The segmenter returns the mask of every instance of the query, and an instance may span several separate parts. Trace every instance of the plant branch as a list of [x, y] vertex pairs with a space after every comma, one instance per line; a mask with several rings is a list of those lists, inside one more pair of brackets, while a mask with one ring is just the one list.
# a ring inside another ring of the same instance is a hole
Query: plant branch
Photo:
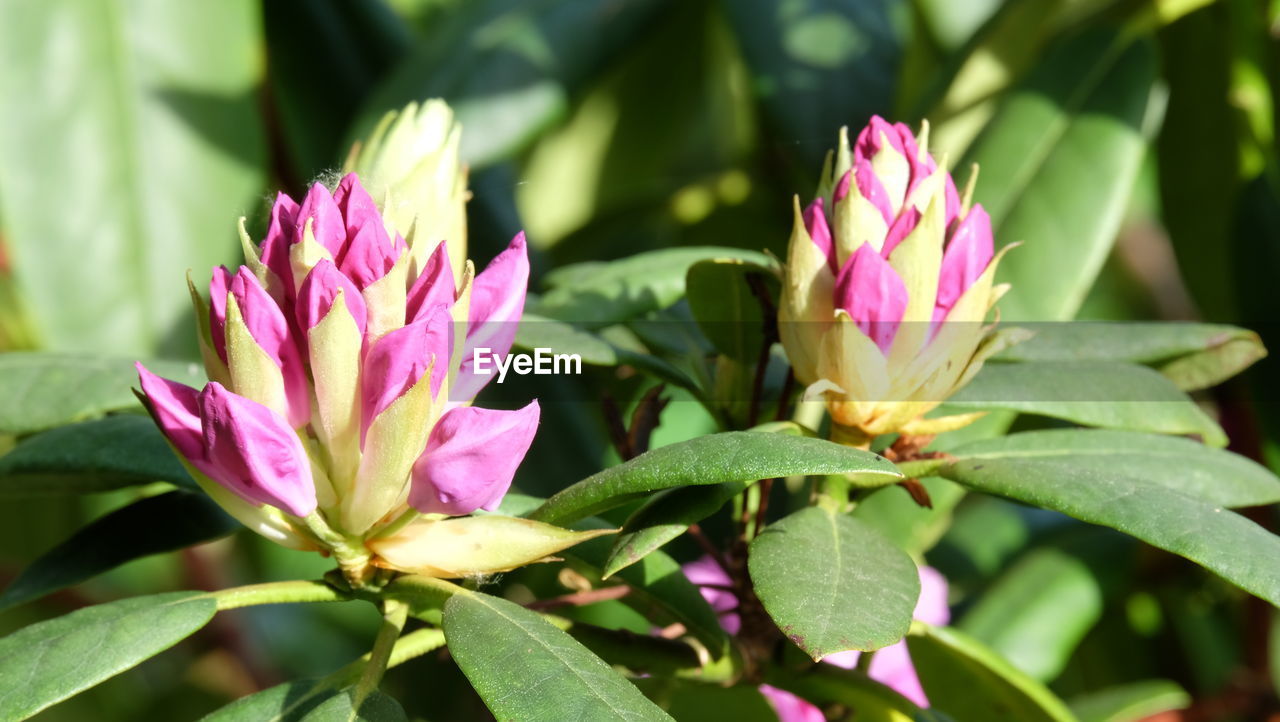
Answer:
[[266, 583], [231, 588], [209, 593], [217, 601], [217, 609], [221, 611], [243, 607], [269, 604], [292, 603], [350, 601], [352, 596], [322, 581], [309, 581], [297, 580], [293, 581]]
[[385, 600], [383, 604], [383, 620], [373, 647], [364, 666], [354, 694], [354, 708], [358, 710], [365, 699], [376, 690], [386, 670], [394, 648], [406, 622], [410, 605], [396, 600]]

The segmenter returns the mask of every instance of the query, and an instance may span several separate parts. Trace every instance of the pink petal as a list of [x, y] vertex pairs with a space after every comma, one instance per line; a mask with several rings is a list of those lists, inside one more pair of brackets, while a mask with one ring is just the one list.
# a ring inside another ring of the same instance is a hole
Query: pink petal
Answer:
[[205, 472], [201, 424], [199, 416], [198, 391], [190, 387], [158, 376], [149, 371], [140, 363], [135, 363], [139, 376], [142, 391], [148, 402], [148, 408], [158, 427], [179, 453]]
[[317, 507], [309, 460], [298, 436], [283, 418], [261, 404], [229, 392], [216, 382], [211, 382], [199, 396], [205, 454], [223, 473], [214, 479], [252, 503], [272, 505], [297, 516], [306, 516]]
[[491, 354], [506, 355], [511, 348], [523, 311], [529, 274], [529, 266], [525, 237], [523, 231], [515, 236], [508, 248], [493, 259], [482, 273], [476, 275], [472, 286], [468, 319], [468, 327], [457, 381], [450, 390], [450, 401], [465, 402], [473, 398], [491, 378], [492, 374], [477, 374], [473, 372], [474, 348], [489, 348]]
[[780, 722], [825, 722], [826, 718], [821, 709], [806, 700], [784, 690], [765, 684], [761, 684], [758, 689], [772, 707]]
[[342, 254], [337, 257], [338, 268], [362, 290], [385, 276], [402, 254], [403, 250], [392, 243], [380, 219], [375, 223], [367, 223], [355, 229]]
[[456, 300], [456, 291], [445, 242], [441, 242], [432, 253], [424, 267], [408, 292], [406, 305], [407, 311], [406, 322], [411, 323], [418, 320], [423, 313], [437, 306], [451, 307]]
[[890, 258], [892, 251], [913, 231], [920, 221], [922, 214], [914, 208], [908, 208], [900, 215], [889, 228], [881, 250], [881, 255], [886, 259]]
[[281, 308], [247, 267], [241, 266], [237, 274], [230, 280], [229, 291], [235, 298], [245, 324], [254, 340], [281, 369], [285, 389], [289, 420], [296, 429], [304, 426], [310, 419], [310, 391], [299, 345]]
[[993, 257], [993, 239], [990, 218], [979, 203], [974, 206], [952, 234], [941, 261], [935, 316], [940, 311], [943, 316], [950, 310], [963, 294], [983, 273]]
[[387, 333], [369, 349], [362, 372], [362, 441], [374, 419], [417, 383], [435, 360], [430, 382], [432, 397], [436, 395], [448, 369], [452, 337], [451, 317], [445, 307], [436, 307], [426, 318]]
[[531, 444], [538, 425], [541, 410], [534, 400], [524, 408], [513, 411], [492, 410], [475, 407], [457, 407], [447, 412], [433, 428], [425, 451], [414, 466], [409, 502], [421, 512], [463, 515], [480, 508], [495, 509], [510, 487], [515, 471]]
[[813, 242], [826, 257], [833, 274], [838, 272], [835, 248], [830, 229], [825, 214], [823, 198], [819, 197], [808, 206], [803, 213], [803, 220], [808, 234]]
[[887, 352], [895, 336], [907, 305], [908, 295], [903, 281], [887, 262], [868, 244], [862, 244], [837, 275], [835, 290], [835, 306], [846, 311], [861, 330], [877, 344], [882, 351]]
[[894, 217], [894, 204], [879, 179], [875, 174], [869, 161], [865, 160], [856, 161], [853, 171], [853, 175], [860, 193], [880, 211], [886, 224], [892, 224]]
[[277, 197], [272, 209], [267, 234], [261, 246], [261, 260], [281, 281], [287, 297], [292, 297], [294, 286], [290, 257], [290, 247], [298, 238], [297, 222], [299, 206], [292, 198], [281, 192]]
[[946, 625], [950, 620], [950, 611], [948, 601], [948, 585], [944, 576], [934, 568], [927, 566], [922, 566], [918, 568], [921, 584], [921, 591], [913, 615], [914, 619], [936, 626]]
[[308, 331], [321, 321], [330, 311], [339, 289], [342, 289], [346, 305], [363, 335], [365, 329], [367, 314], [365, 302], [357, 286], [328, 259], [322, 259], [313, 267], [304, 280], [299, 290], [295, 308], [298, 325], [304, 332]]
[[338, 184], [333, 194], [333, 198], [341, 212], [349, 238], [354, 236], [355, 231], [367, 225], [383, 226], [383, 221], [374, 201], [360, 183], [355, 173], [348, 173]]
[[832, 199], [833, 205], [844, 199], [849, 193], [852, 181], [852, 175], [853, 171], [849, 170], [840, 178], [834, 190]]
[[297, 235], [294, 242], [299, 242], [308, 220], [312, 220], [312, 228], [315, 239], [328, 250], [335, 259], [341, 256], [347, 239], [346, 227], [341, 212], [327, 188], [319, 183], [315, 183], [310, 189], [297, 214]]
[[227, 357], [225, 343], [226, 300], [233, 277], [225, 266], [214, 267], [209, 287], [210, 303], [209, 313], [210, 317], [210, 326], [213, 345], [218, 355], [225, 364]]
[[887, 137], [891, 147], [900, 154], [913, 158], [919, 153], [913, 133], [904, 123], [891, 124], [878, 115], [873, 115], [869, 122], [860, 132], [855, 142], [853, 151], [855, 160], [870, 160], [883, 149], [883, 140]]
[[868, 670], [868, 676], [893, 689], [917, 705], [923, 707], [929, 707], [929, 702], [910, 658], [907, 643], [903, 640], [895, 644], [877, 651], [872, 658]]
[[704, 555], [698, 559], [682, 565], [682, 571], [693, 584], [699, 587], [699, 592], [716, 613], [723, 614], [739, 607], [739, 601], [732, 589], [733, 583], [730, 577], [710, 555]]
[[854, 669], [858, 661], [863, 653], [858, 650], [848, 650], [827, 655], [820, 661], [827, 663], [846, 669]]

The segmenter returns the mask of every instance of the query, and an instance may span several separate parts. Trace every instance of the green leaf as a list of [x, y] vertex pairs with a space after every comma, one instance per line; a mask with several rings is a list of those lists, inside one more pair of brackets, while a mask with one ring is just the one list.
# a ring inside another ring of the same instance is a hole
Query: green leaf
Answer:
[[[169, 336], [189, 315], [182, 275], [190, 268], [202, 277], [210, 267], [234, 259], [235, 218], [257, 202], [264, 174], [265, 146], [258, 95], [263, 73], [257, 2], [240, 0], [189, 5], [164, 2], [50, 0], [22, 7], [9, 2], [0, 7], [0, 106], [13, 109], [0, 131], [0, 217], [17, 287], [47, 347], [96, 353], [150, 353], [173, 343]], [[177, 348], [195, 350], [184, 330]]]
[[0, 458], [0, 499], [40, 495], [93, 493], [165, 480], [185, 488], [196, 489], [195, 485], [150, 417], [134, 415], [121, 415], [57, 428], [25, 439]]
[[1056, 677], [1066, 665], [1076, 647], [1102, 615], [1103, 592], [1087, 561], [1065, 549], [1049, 546], [1031, 550], [1000, 576], [990, 588], [986, 589], [957, 625], [963, 631], [989, 646], [1004, 659], [1031, 677], [1046, 682]]
[[1024, 240], [1026, 245], [1009, 253], [1001, 263], [997, 280], [1012, 283], [1012, 289], [1000, 302], [1004, 319], [1037, 321], [1070, 319], [1079, 307], [1111, 248], [1145, 149], [1144, 130], [1158, 106], [1152, 93], [1157, 70], [1152, 44], [1117, 31], [1095, 31], [1060, 42], [1010, 94], [957, 168], [982, 167], [974, 197], [990, 214], [995, 237], [1001, 245]]
[[653, 497], [628, 518], [615, 540], [602, 572], [606, 578], [633, 564], [682, 534], [692, 525], [714, 514], [729, 500], [747, 488], [751, 482], [727, 482], [713, 485], [672, 489]]
[[174, 592], [121, 600], [82, 609], [61, 617], [28, 626], [0, 640], [0, 678], [5, 680], [4, 690], [0, 690], [0, 718], [14, 720], [27, 718], [53, 704], [89, 688], [162, 652], [201, 628], [211, 619], [216, 610], [216, 601], [206, 594], [193, 592]]
[[560, 0], [520, 3], [503, 0], [479, 0], [462, 4], [433, 27], [366, 103], [354, 137], [363, 136], [386, 110], [399, 108], [409, 101], [440, 97], [448, 101], [464, 129], [461, 150], [464, 161], [479, 169], [520, 149], [567, 111], [570, 94], [628, 45], [666, 3], [661, 0], [619, 0], [603, 14], [597, 0]]
[[[133, 360], [102, 357], [98, 355], [80, 355], [34, 352], [0, 353], [0, 434], [23, 434], [97, 417], [111, 411], [140, 407], [131, 389], [139, 383]], [[203, 369], [195, 363], [163, 362], [147, 362], [147, 368], [162, 376], [197, 387], [203, 385], [205, 378]]]
[[620, 465], [604, 470], [557, 493], [529, 516], [533, 519], [563, 525], [621, 504], [631, 499], [668, 488], [811, 474], [848, 474], [854, 485], [874, 487], [892, 483], [902, 478], [893, 465], [878, 455], [819, 439], [764, 432], [726, 432], [702, 437], [652, 450]]
[[1274, 604], [1280, 604], [1280, 578], [1273, 572], [1280, 562], [1280, 539], [1250, 520], [1211, 503], [1120, 470], [1079, 468], [1069, 463], [1049, 463], [1033, 458], [1007, 458], [964, 459], [942, 467], [937, 474], [961, 483], [973, 489], [1060, 512], [1083, 521], [1113, 528], [1158, 547], [1189, 559], [1247, 591]]
[[301, 722], [407, 722], [408, 718], [400, 704], [393, 698], [379, 691], [375, 690], [364, 699], [357, 710], [355, 706], [355, 688], [349, 688], [328, 696], [318, 705], [300, 718]]
[[[662, 551], [652, 551], [637, 562], [616, 572], [616, 578], [626, 583], [633, 590], [621, 600], [640, 613], [664, 625], [673, 620], [682, 624], [707, 647], [713, 657], [719, 658], [730, 643], [716, 613], [702, 596], [698, 588], [684, 574], [679, 563]], [[567, 560], [587, 567], [584, 571], [603, 577], [603, 570], [611, 554], [609, 539], [598, 538], [586, 541], [563, 553]], [[604, 524], [595, 520], [589, 520], [577, 526], [596, 529]]]
[[1079, 362], [995, 363], [985, 365], [973, 381], [948, 400], [948, 406], [967, 409], [998, 408], [1063, 419], [1080, 425], [1168, 434], [1197, 434], [1212, 446], [1225, 446], [1227, 439], [1222, 429], [1167, 378], [1156, 371], [1140, 365], [1118, 362], [1083, 361]]
[[1075, 718], [1066, 706], [1044, 686], [1020, 672], [975, 640], [954, 629], [934, 627], [916, 623], [907, 638], [911, 659], [932, 706], [948, 714], [958, 722], [990, 722], [994, 720], [1017, 720], [1021, 722], [1075, 722]]
[[539, 348], [550, 349], [555, 353], [578, 355], [584, 365], [613, 366], [628, 364], [648, 373], [664, 381], [695, 392], [699, 391], [699, 385], [689, 375], [672, 364], [655, 356], [615, 345], [601, 336], [563, 321], [551, 319], [526, 311], [521, 320], [514, 343], [516, 347], [529, 351]]
[[743, 685], [728, 687], [717, 684], [700, 683], [669, 679], [643, 680], [648, 684], [638, 684], [648, 697], [658, 703], [678, 722], [701, 722], [707, 720], [733, 720], [737, 722], [779, 722], [779, 716], [757, 687]]
[[666, 249], [646, 252], [611, 262], [587, 262], [563, 267], [547, 275], [544, 281], [550, 289], [530, 309], [533, 313], [590, 327], [604, 326], [632, 319], [672, 305], [685, 295], [687, 272], [692, 265], [701, 261], [717, 259], [734, 259], [765, 267], [774, 265], [769, 257], [758, 252], [724, 247], [705, 246]]
[[690, 309], [702, 332], [721, 354], [739, 362], [754, 365], [758, 362], [764, 339], [764, 313], [760, 300], [753, 294], [748, 278], [754, 275], [775, 300], [778, 296], [778, 281], [771, 269], [737, 260], [710, 260], [697, 262], [689, 268], [686, 277], [687, 298]]
[[753, 73], [756, 90], [779, 129], [779, 138], [785, 140], [815, 172], [828, 148], [834, 144], [836, 131], [841, 125], [861, 126], [874, 113], [888, 114], [892, 110], [903, 53], [907, 4], [893, 0], [812, 0], [800, 3], [779, 3], [766, 0], [738, 0], [722, 5]]
[[154, 554], [176, 550], [225, 536], [241, 527], [206, 496], [182, 491], [173, 491], [139, 501], [99, 518], [33, 562], [0, 595], [0, 610], [40, 597], [53, 591], [77, 584], [132, 560]]
[[1152, 366], [1161, 371], [1180, 389], [1189, 391], [1212, 386], [1239, 373], [1267, 354], [1258, 335], [1252, 331], [1228, 325], [1185, 322], [1074, 322], [1031, 325], [1032, 337], [1001, 352], [993, 360], [1023, 362], [1066, 361], [1124, 361]]
[[497, 719], [558, 722], [566, 719], [638, 721], [671, 719], [617, 673], [574, 639], [538, 615], [511, 602], [484, 594], [470, 593], [453, 595], [444, 606], [443, 625], [450, 653]]
[[1130, 683], [1093, 692], [1073, 698], [1070, 703], [1073, 711], [1081, 722], [1138, 722], [1161, 713], [1186, 708], [1192, 701], [1190, 696], [1180, 685], [1170, 680], [1154, 679]]
[[1026, 469], [1033, 469], [1065, 475], [1070, 473], [1120, 475], [1164, 487], [1215, 504], [1231, 507], [1260, 506], [1280, 502], [1280, 480], [1271, 471], [1247, 458], [1227, 451], [1208, 447], [1189, 439], [1119, 431], [1060, 429], [1018, 433], [1005, 437], [974, 442], [956, 447], [951, 453], [958, 460], [1002, 459], [1014, 461]]
[[756, 594], [781, 631], [816, 661], [832, 653], [850, 650], [873, 651], [899, 641], [907, 632], [921, 587], [915, 565], [903, 551], [856, 519], [817, 507], [808, 507], [768, 526], [749, 546], [749, 570]]

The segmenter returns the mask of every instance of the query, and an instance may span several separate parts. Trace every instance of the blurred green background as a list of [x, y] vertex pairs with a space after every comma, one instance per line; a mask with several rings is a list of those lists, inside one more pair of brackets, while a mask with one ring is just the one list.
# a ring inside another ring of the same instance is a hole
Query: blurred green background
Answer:
[[[1258, 0], [243, 0], [0, 0], [0, 350], [61, 350], [133, 358], [195, 358], [194, 330], [183, 275], [190, 268], [199, 285], [212, 264], [237, 262], [235, 219], [247, 215], [256, 238], [275, 188], [298, 196], [313, 179], [330, 179], [350, 147], [384, 112], [410, 101], [443, 96], [458, 112], [474, 195], [468, 207], [472, 258], [481, 266], [523, 228], [530, 234], [536, 294], [542, 275], [565, 264], [678, 246], [719, 245], [784, 253], [794, 193], [807, 198], [840, 126], [860, 127], [874, 113], [931, 129], [931, 150], [965, 179], [973, 162], [982, 165], [976, 195], [992, 215], [998, 243], [1027, 242], [1000, 267], [1016, 290], [1000, 305], [1006, 320], [1198, 319], [1245, 324], [1279, 349], [1280, 208], [1274, 141], [1280, 3]], [[1198, 570], [1113, 533], [988, 498], [972, 498], [955, 511], [955, 524], [928, 556], [951, 579], [957, 622], [1071, 701], [1090, 691], [1148, 677], [1177, 680], [1196, 700], [1184, 720], [1268, 719], [1275, 705], [1273, 610]], [[240, 695], [286, 679], [326, 674], [366, 650], [378, 620], [371, 607], [312, 606], [227, 613], [180, 647], [39, 716], [42, 720], [194, 718]], [[244, 533], [190, 550], [136, 561], [78, 588], [0, 614], [0, 632], [95, 601], [137, 593], [316, 576], [328, 569], [323, 559], [274, 547]], [[642, 376], [595, 368], [579, 379], [523, 379], [501, 399], [546, 398], [542, 431], [516, 482], [529, 493], [548, 494], [614, 461], [597, 398], [606, 393], [625, 409], [653, 385]], [[150, 492], [135, 489], [90, 497], [5, 499], [0, 509], [0, 583], [93, 518]], [[1209, 397], [1238, 452], [1278, 464], [1277, 369], [1265, 362]], [[393, 670], [388, 685], [410, 711], [430, 710], [430, 719], [479, 719], [488, 714], [445, 655]], [[655, 444], [713, 430], [707, 411], [678, 397], [664, 411]], [[587, 617], [645, 632], [648, 624], [615, 602], [577, 610]], [[553, 567], [514, 574], [507, 584], [564, 591]]]

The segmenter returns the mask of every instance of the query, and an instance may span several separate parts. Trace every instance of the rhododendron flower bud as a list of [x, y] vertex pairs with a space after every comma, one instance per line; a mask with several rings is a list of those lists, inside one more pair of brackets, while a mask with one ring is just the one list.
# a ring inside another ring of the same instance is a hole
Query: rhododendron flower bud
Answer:
[[825, 400], [839, 439], [860, 445], [885, 432], [934, 433], [969, 423], [975, 415], [928, 419], [921, 418], [975, 376], [984, 359], [1017, 338], [1017, 333], [997, 333], [985, 321], [1006, 287], [993, 283], [998, 262], [988, 213], [959, 196], [951, 176], [927, 153], [927, 132], [918, 140], [904, 124], [891, 125], [876, 116], [851, 146], [843, 129], [838, 150], [829, 156], [817, 197], [802, 211], [797, 200], [779, 317], [779, 332], [797, 378], [807, 386], [806, 397]]
[[[498, 506], [530, 444], [540, 419], [537, 402], [512, 412], [474, 408], [469, 403], [491, 376], [471, 372], [472, 349], [483, 346], [500, 355], [508, 353], [523, 310], [528, 274], [527, 248], [522, 234], [479, 275], [467, 260], [456, 282], [448, 242], [438, 243], [420, 266], [410, 263], [410, 249], [353, 173], [331, 190], [317, 183], [300, 204], [283, 194], [278, 197], [264, 241], [257, 247], [245, 235], [246, 265], [235, 272], [215, 268], [208, 301], [193, 291], [210, 382], [202, 392], [158, 378], [139, 366], [144, 399], [162, 431], [211, 495], [245, 523], [276, 540], [298, 547], [328, 547], [352, 579], [360, 581], [373, 565], [443, 574], [494, 571], [543, 557], [585, 536], [541, 530], [531, 534], [527, 525], [412, 523], [417, 514], [460, 516]], [[435, 546], [457, 539], [459, 529], [500, 541], [502, 529], [525, 546], [494, 557]], [[377, 558], [377, 549], [385, 549], [395, 557]]]
[[402, 110], [387, 112], [365, 143], [356, 145], [347, 160], [345, 171], [359, 174], [372, 195], [382, 206], [388, 229], [403, 236], [412, 248], [411, 271], [416, 274], [424, 267], [436, 247], [447, 240], [449, 257], [456, 281], [460, 281], [467, 248], [465, 209], [467, 172], [458, 159], [462, 128], [455, 123], [452, 111], [443, 101], [432, 99], [420, 105], [412, 103]]

